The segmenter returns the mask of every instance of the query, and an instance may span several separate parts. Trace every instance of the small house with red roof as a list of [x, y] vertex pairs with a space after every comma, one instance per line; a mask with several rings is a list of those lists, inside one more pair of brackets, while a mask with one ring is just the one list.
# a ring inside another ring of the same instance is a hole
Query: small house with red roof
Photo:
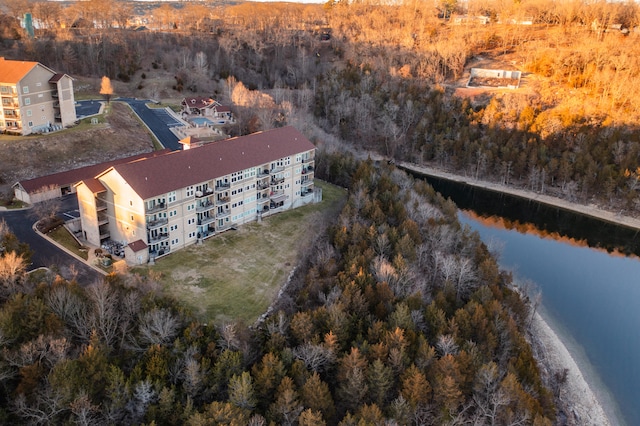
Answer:
[[182, 115], [187, 117], [192, 116], [200, 116], [220, 120], [232, 120], [233, 115], [230, 107], [222, 105], [217, 101], [211, 98], [203, 97], [186, 97], [181, 101]]

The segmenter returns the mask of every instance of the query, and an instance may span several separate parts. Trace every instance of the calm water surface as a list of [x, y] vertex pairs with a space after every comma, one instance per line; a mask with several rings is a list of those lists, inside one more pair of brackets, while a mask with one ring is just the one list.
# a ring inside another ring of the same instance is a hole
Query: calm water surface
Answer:
[[[610, 254], [607, 250], [617, 249], [625, 253], [638, 253], [640, 245], [636, 231], [513, 197], [509, 197], [442, 180], [427, 178], [434, 188], [464, 209], [460, 215], [460, 220], [478, 232], [486, 243], [498, 242], [502, 246], [500, 263], [503, 268], [511, 270], [518, 281], [532, 281], [541, 292], [545, 316], [567, 346], [596, 392], [605, 399], [606, 411], [613, 411], [629, 425], [640, 425], [640, 259], [635, 255]], [[607, 389], [615, 403], [606, 402]], [[597, 391], [602, 382], [606, 390]]]

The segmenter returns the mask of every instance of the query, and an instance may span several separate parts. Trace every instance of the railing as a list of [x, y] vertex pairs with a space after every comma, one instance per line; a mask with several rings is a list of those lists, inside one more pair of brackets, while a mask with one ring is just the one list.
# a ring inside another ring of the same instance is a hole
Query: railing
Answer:
[[216, 192], [220, 192], [226, 190], [227, 190], [230, 188], [230, 184], [228, 183], [224, 184], [218, 184], [215, 186], [215, 190]]
[[97, 222], [98, 220], [98, 226], [100, 226], [109, 223], [109, 220], [107, 216], [105, 215], [98, 215]]
[[212, 188], [207, 188], [203, 191], [196, 191], [195, 193], [195, 197], [197, 198], [201, 198], [209, 196], [214, 193]]
[[225, 204], [230, 202], [230, 197], [222, 197], [217, 199], [217, 204]]
[[154, 207], [148, 208], [147, 206], [146, 213], [153, 213], [167, 209], [166, 208], [166, 203], [158, 203], [153, 206]]
[[51, 94], [53, 98], [58, 98], [59, 96], [57, 90], [52, 91], [52, 94]]
[[268, 169], [262, 169], [257, 176], [258, 178], [262, 178], [267, 177], [271, 174], [270, 173]]
[[309, 162], [314, 162], [314, 158], [305, 158], [307, 159], [303, 159], [302, 162], [304, 164], [311, 163]]
[[105, 201], [101, 200], [96, 200], [96, 210], [99, 211], [106, 210], [107, 208], [107, 204]]
[[169, 239], [169, 234], [167, 233], [160, 233], [158, 234], [149, 236], [149, 243], [158, 243]]
[[150, 256], [159, 257], [170, 253], [170, 251], [171, 251], [169, 246], [165, 246], [160, 249], [156, 251], [151, 251], [149, 252]]
[[271, 174], [275, 174], [284, 171], [284, 167], [283, 166], [279, 166], [271, 169], [270, 172]]
[[214, 217], [208, 216], [210, 217], [204, 217], [200, 219], [199, 220], [198, 218], [197, 225], [204, 225], [215, 221], [216, 218]]
[[215, 217], [218, 218], [222, 218], [230, 216], [230, 210], [224, 210], [221, 212], [217, 212]]
[[207, 202], [202, 204], [198, 204], [196, 207], [196, 212], [204, 212], [210, 210], [215, 207], [214, 203], [210, 202]]
[[313, 179], [306, 179], [308, 180], [303, 180], [301, 183], [302, 186], [308, 186], [314, 183]]
[[309, 191], [305, 191], [301, 192], [301, 197], [306, 197], [312, 195], [314, 191], [312, 190], [307, 190]]
[[313, 166], [309, 166], [302, 169], [302, 174], [312, 173], [314, 169], [313, 170]]
[[257, 190], [264, 190], [268, 188], [269, 188], [270, 184], [268, 183], [257, 184]]
[[271, 186], [280, 184], [284, 182], [285, 180], [284, 176], [283, 178], [274, 178], [272, 179], [270, 184]]
[[151, 229], [166, 225], [167, 223], [168, 225], [168, 219], [164, 218], [160, 219], [148, 221], [147, 222], [147, 229]]
[[216, 226], [216, 231], [223, 231], [234, 227], [237, 226], [235, 223], [228, 222], [220, 226]]

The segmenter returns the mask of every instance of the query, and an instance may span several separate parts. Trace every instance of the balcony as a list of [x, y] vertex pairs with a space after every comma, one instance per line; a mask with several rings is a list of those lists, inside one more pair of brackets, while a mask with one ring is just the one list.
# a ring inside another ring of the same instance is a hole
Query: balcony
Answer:
[[268, 189], [270, 185], [268, 182], [264, 182], [266, 183], [261, 183], [257, 184], [257, 189], [258, 191]]
[[307, 187], [313, 184], [314, 183], [313, 179], [303, 179], [301, 183], [302, 187]]
[[205, 212], [214, 208], [216, 206], [210, 201], [209, 201], [202, 203], [198, 203], [196, 207], [196, 212], [201, 213], [201, 212]]
[[314, 169], [313, 166], [309, 166], [302, 169], [302, 174], [312, 173]]
[[213, 194], [214, 190], [211, 188], [206, 187], [204, 191], [196, 191], [195, 193], [195, 197], [197, 198], [201, 198], [206, 197], [212, 194]]
[[219, 232], [224, 231], [229, 229], [234, 228], [238, 225], [234, 224], [236, 223], [226, 222], [222, 225], [217, 225], [216, 227], [216, 231]]
[[147, 214], [150, 214], [165, 210], [166, 210], [166, 203], [162, 202], [164, 203], [157, 203], [151, 207], [147, 206], [146, 211]]
[[283, 191], [275, 191], [277, 192], [272, 192], [270, 195], [270, 201], [274, 203], [284, 202], [288, 197]]
[[271, 174], [274, 174], [279, 173], [284, 171], [284, 167], [282, 166], [276, 166], [278, 167], [273, 167], [270, 171]]
[[109, 220], [107, 216], [105, 215], [98, 215], [97, 219], [98, 225], [99, 226], [104, 225], [109, 223]]
[[257, 202], [258, 205], [264, 204], [269, 202], [271, 200], [267, 197], [263, 197], [265, 198], [258, 199]]
[[198, 218], [197, 225], [201, 226], [214, 222], [216, 218], [211, 216], [206, 216], [199, 219]]
[[148, 239], [148, 244], [152, 244], [159, 243], [161, 242], [169, 239], [169, 234], [167, 233], [158, 233], [154, 235], [150, 235]]
[[215, 187], [215, 192], [222, 192], [230, 189], [230, 184], [228, 183], [225, 183], [221, 184], [217, 184]]
[[100, 234], [99, 239], [100, 237], [100, 241], [106, 240], [106, 239], [110, 238], [110, 232], [107, 230], [103, 231], [101, 231]]
[[52, 97], [56, 99], [59, 97], [58, 92], [57, 90], [53, 90], [51, 94]]
[[230, 202], [230, 197], [226, 196], [224, 197], [222, 197], [218, 198], [216, 204], [220, 205], [221, 204], [226, 204]]
[[224, 210], [221, 212], [216, 213], [215, 217], [218, 219], [223, 218], [230, 216], [230, 210]]
[[272, 178], [271, 182], [270, 183], [271, 186], [278, 185], [283, 183], [285, 179], [284, 177], [280, 178]]
[[107, 209], [107, 205], [106, 201], [98, 199], [96, 201], [96, 210], [98, 211], [102, 211]]
[[258, 172], [257, 176], [260, 180], [260, 178], [268, 177], [270, 174], [270, 173], [268, 169], [264, 169], [259, 172]]
[[168, 223], [168, 219], [164, 218], [160, 219], [152, 220], [147, 220], [147, 229], [152, 229], [167, 225]]
[[304, 164], [306, 164], [314, 162], [314, 158], [305, 158], [307, 159], [303, 159], [302, 162]]
[[155, 257], [157, 257], [165, 255], [170, 253], [170, 247], [168, 246], [164, 246], [162, 247], [156, 251], [154, 250], [149, 252], [150, 256]]
[[314, 192], [313, 189], [309, 189], [309, 190], [301, 192], [301, 197], [307, 197], [313, 195]]

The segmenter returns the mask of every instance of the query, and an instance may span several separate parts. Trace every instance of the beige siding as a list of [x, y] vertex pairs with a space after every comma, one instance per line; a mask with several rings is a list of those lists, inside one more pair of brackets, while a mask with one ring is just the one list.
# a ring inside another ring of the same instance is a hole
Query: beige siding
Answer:
[[100, 246], [100, 238], [98, 222], [98, 217], [94, 193], [83, 183], [77, 184], [77, 193], [80, 216], [82, 225], [83, 235], [88, 243], [94, 246]]
[[143, 201], [131, 188], [116, 171], [111, 170], [100, 177], [100, 181], [108, 189], [106, 197], [107, 209], [107, 214], [109, 221], [110, 240], [127, 243], [141, 239], [146, 242], [146, 227]]
[[31, 70], [19, 83], [17, 86], [20, 99], [20, 108], [23, 126], [23, 134], [29, 134], [33, 132], [33, 129], [42, 126], [46, 126], [55, 122], [52, 93], [51, 86], [48, 81], [55, 74], [40, 65], [38, 65]]

